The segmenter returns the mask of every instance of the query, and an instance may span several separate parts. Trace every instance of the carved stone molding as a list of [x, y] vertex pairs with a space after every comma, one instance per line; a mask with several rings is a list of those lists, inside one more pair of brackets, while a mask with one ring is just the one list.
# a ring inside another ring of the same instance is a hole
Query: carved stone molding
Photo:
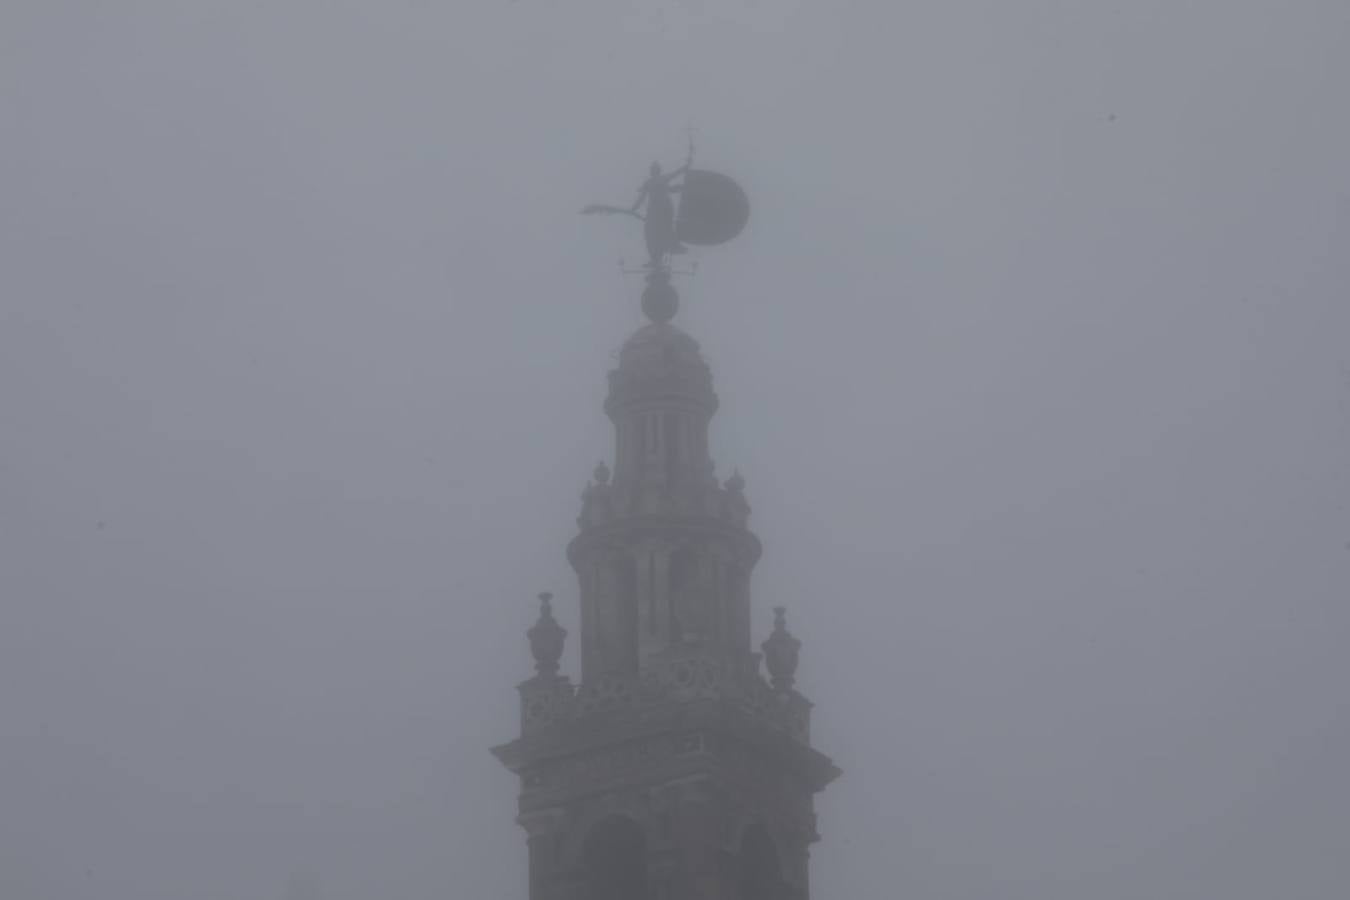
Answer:
[[576, 688], [565, 679], [533, 679], [520, 685], [522, 733], [529, 734], [559, 723], [577, 724], [592, 716], [624, 710], [638, 711], [663, 705], [715, 700], [727, 702], [749, 718], [784, 733], [800, 743], [808, 743], [810, 703], [796, 694], [785, 695], [774, 691], [748, 664], [736, 668], [712, 657], [695, 653], [653, 660], [636, 674], [606, 674]]

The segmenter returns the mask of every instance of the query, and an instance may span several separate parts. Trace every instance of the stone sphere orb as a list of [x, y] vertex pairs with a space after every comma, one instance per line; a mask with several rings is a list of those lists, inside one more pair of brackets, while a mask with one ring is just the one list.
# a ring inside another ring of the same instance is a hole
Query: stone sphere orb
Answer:
[[655, 322], [668, 322], [673, 318], [678, 308], [678, 294], [667, 279], [653, 279], [648, 282], [642, 294], [641, 303], [642, 309], [648, 318]]

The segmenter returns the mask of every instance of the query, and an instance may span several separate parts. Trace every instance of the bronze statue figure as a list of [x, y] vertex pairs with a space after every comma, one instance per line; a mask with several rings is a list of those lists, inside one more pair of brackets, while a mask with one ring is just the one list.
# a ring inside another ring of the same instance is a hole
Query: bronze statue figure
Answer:
[[[634, 216], [644, 221], [644, 236], [649, 256], [649, 268], [656, 268], [663, 264], [667, 255], [686, 252], [676, 233], [676, 209], [671, 195], [681, 190], [682, 186], [671, 182], [688, 172], [688, 164], [668, 174], [663, 172], [659, 163], [653, 162], [649, 169], [649, 175], [640, 188], [638, 195], [632, 206], [627, 208], [596, 204], [587, 206], [582, 210], [583, 214], [608, 213], [620, 213]], [[638, 212], [646, 202], [645, 214]]]
[[[653, 162], [632, 207], [595, 204], [584, 207], [583, 214], [628, 214], [644, 222], [644, 236], [649, 258], [646, 268], [653, 271], [665, 269], [669, 255], [687, 252], [687, 245], [711, 245], [723, 243], [741, 232], [749, 218], [749, 203], [744, 192], [734, 180], [719, 173], [692, 168], [692, 144], [689, 157], [681, 167], [669, 173], [664, 173], [659, 163]], [[680, 194], [678, 209], [673, 199], [674, 194]]]

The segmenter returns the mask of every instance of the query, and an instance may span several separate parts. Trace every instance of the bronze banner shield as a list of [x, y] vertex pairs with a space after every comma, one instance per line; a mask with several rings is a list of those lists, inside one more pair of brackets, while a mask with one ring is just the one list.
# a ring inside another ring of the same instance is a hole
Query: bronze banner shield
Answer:
[[676, 222], [676, 236], [679, 241], [692, 245], [714, 245], [723, 243], [737, 236], [747, 223], [750, 211], [748, 199], [742, 188], [730, 177], [708, 170], [689, 170], [684, 176]]

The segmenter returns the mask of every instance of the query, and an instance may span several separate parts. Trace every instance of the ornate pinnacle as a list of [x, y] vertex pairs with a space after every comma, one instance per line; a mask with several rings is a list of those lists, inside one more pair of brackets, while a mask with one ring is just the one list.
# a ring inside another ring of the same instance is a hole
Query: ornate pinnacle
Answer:
[[725, 515], [740, 527], [745, 527], [751, 512], [751, 508], [744, 494], [745, 480], [737, 469], [724, 483], [725, 497], [723, 510]]
[[540, 677], [552, 677], [557, 675], [567, 632], [554, 619], [551, 606], [552, 593], [547, 592], [539, 594], [540, 606], [539, 618], [527, 633], [535, 663], [535, 667]]
[[795, 680], [795, 672], [797, 668], [801, 643], [787, 631], [786, 622], [785, 607], [774, 607], [775, 618], [773, 630], [770, 637], [761, 645], [773, 688], [780, 692], [787, 692], [791, 690]]

